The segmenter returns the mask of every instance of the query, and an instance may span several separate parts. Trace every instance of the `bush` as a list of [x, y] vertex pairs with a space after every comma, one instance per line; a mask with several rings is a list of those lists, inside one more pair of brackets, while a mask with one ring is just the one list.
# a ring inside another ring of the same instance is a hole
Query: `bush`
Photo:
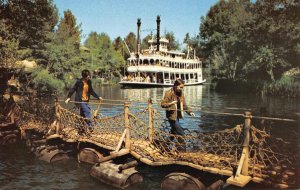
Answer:
[[228, 79], [213, 79], [211, 84], [210, 87], [218, 92], [229, 93], [254, 93], [258, 94], [275, 96], [296, 98], [300, 96], [300, 81], [297, 77], [287, 75], [283, 75], [279, 80], [273, 82], [253, 81], [235, 81]]
[[33, 80], [32, 80], [34, 87], [37, 91], [44, 92], [54, 93], [53, 92], [59, 93], [63, 92], [64, 86], [64, 82], [56, 78], [53, 74], [49, 74], [48, 70], [40, 68], [33, 72], [32, 75]]
[[270, 95], [285, 97], [291, 97], [295, 98], [300, 97], [300, 83], [299, 79], [295, 78], [292, 76], [285, 75], [281, 77], [280, 80], [266, 84], [263, 86], [262, 91], [264, 93]]

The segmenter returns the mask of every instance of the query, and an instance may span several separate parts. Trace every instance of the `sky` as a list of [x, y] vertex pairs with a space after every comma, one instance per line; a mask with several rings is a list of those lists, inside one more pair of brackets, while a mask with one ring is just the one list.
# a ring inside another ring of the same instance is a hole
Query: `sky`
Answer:
[[63, 12], [69, 9], [76, 18], [76, 22], [81, 25], [83, 40], [92, 32], [96, 32], [99, 34], [103, 32], [109, 35], [112, 41], [113, 40], [118, 37], [124, 38], [131, 32], [137, 33], [137, 19], [141, 17], [141, 39], [150, 34], [150, 30], [153, 30], [153, 34], [156, 34], [156, 18], [159, 14], [161, 21], [161, 35], [163, 35], [167, 32], [173, 32], [176, 39], [182, 44], [186, 33], [189, 33], [191, 37], [199, 34], [199, 30], [201, 17], [206, 15], [211, 6], [212, 6], [219, 0], [54, 0], [54, 3], [57, 7], [59, 11], [59, 16], [63, 17]]

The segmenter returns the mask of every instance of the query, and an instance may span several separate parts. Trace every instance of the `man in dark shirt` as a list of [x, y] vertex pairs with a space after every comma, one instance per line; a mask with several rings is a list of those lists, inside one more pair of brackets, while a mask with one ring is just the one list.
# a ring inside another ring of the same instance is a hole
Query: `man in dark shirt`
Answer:
[[80, 107], [80, 115], [83, 117], [90, 119], [92, 118], [92, 115], [90, 107], [89, 107], [88, 103], [90, 99], [90, 95], [91, 95], [100, 100], [102, 100], [102, 98], [97, 95], [93, 89], [91, 80], [90, 79], [91, 74], [90, 73], [88, 70], [83, 70], [82, 73], [82, 78], [77, 80], [73, 87], [70, 89], [67, 97], [68, 97], [66, 101], [65, 100], [66, 105], [70, 100], [70, 99], [74, 92], [76, 92], [75, 95], [75, 100], [76, 104]]

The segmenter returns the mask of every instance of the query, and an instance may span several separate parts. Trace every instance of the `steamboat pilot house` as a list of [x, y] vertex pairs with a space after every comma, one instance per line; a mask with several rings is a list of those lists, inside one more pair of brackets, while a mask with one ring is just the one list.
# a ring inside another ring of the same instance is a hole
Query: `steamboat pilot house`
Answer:
[[[130, 57], [127, 61], [127, 75], [124, 76], [120, 83], [121, 85], [142, 87], [143, 86], [172, 86], [174, 82], [178, 77], [185, 81], [185, 85], [195, 85], [204, 83], [206, 81], [203, 77], [202, 72], [202, 63], [199, 58], [195, 57], [195, 52], [191, 59], [189, 52], [186, 56], [185, 53], [178, 51], [168, 50], [168, 46], [169, 42], [166, 38], [160, 38], [159, 33], [159, 24], [160, 20], [158, 16], [157, 21], [157, 38], [155, 41], [153, 38], [148, 41], [149, 46], [148, 49], [143, 50], [139, 51], [139, 43], [137, 48], [139, 52], [135, 53], [132, 53]], [[138, 19], [138, 43], [139, 41], [139, 28], [140, 22]]]

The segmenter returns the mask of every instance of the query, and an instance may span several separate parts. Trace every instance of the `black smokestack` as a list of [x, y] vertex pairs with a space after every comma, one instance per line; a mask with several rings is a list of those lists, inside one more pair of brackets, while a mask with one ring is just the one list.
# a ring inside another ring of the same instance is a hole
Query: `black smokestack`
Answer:
[[157, 25], [157, 51], [159, 51], [160, 41], [159, 43], [160, 37], [160, 20], [161, 22], [160, 17], [161, 16], [157, 16], [157, 21], [156, 19]]
[[137, 52], [140, 53], [140, 32], [141, 20], [139, 17], [137, 20]]

